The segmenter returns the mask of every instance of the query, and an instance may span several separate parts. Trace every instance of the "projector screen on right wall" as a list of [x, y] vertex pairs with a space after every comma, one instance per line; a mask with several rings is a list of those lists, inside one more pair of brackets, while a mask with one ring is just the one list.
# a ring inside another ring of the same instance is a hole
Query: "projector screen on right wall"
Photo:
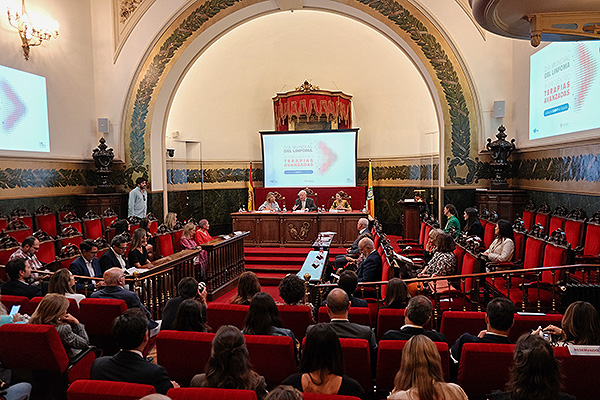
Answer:
[[600, 102], [600, 41], [583, 41], [581, 42], [558, 42], [552, 43], [531, 56], [530, 63], [530, 92], [529, 139], [532, 140], [600, 128], [600, 114], [598, 106]]

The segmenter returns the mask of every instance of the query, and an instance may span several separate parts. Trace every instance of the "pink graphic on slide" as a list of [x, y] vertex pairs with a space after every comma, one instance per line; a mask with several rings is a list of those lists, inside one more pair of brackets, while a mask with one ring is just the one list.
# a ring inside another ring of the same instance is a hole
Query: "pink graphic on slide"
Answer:
[[320, 174], [324, 175], [330, 168], [334, 164], [337, 159], [337, 154], [332, 151], [324, 142], [319, 142], [318, 147], [325, 157], [325, 160], [319, 169]]
[[27, 109], [25, 105], [14, 91], [12, 86], [3, 80], [0, 83], [0, 124], [6, 132], [10, 132], [26, 113]]
[[591, 53], [590, 49], [585, 46], [584, 44], [578, 43], [576, 50], [576, 57], [579, 61], [579, 67], [575, 73], [574, 101], [573, 108], [574, 112], [580, 110], [584, 103], [590, 88], [596, 76], [596, 61]]

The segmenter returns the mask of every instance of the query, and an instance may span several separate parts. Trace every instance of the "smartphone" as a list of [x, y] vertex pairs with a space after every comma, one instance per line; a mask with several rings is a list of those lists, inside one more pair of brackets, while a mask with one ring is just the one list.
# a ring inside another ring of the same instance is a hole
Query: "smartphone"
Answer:
[[19, 305], [13, 305], [12, 307], [9, 315], [12, 317], [19, 312], [21, 306]]
[[198, 284], [198, 288], [199, 292], [203, 292], [204, 291], [206, 287], [206, 283], [204, 282], [199, 282]]

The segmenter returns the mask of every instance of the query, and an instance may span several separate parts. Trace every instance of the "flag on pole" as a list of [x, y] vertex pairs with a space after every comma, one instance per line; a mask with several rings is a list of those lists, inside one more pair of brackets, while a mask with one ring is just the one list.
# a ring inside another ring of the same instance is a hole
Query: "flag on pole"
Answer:
[[248, 205], [247, 207], [248, 211], [254, 211], [255, 209], [254, 194], [253, 184], [252, 169], [252, 162], [250, 162], [249, 182], [248, 193]]
[[369, 162], [368, 180], [367, 199], [368, 207], [370, 216], [374, 218], [375, 204], [374, 199], [373, 188], [372, 169], [372, 165], [370, 160]]

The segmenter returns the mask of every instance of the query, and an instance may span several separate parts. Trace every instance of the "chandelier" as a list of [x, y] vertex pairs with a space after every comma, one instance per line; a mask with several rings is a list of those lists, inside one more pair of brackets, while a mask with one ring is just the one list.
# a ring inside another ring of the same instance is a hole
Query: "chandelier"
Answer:
[[25, 0], [22, 0], [21, 12], [15, 11], [7, 10], [8, 20], [11, 26], [18, 30], [22, 45], [25, 60], [29, 60], [30, 47], [38, 46], [45, 41], [58, 36], [58, 24], [56, 21], [52, 21], [45, 26], [34, 26], [30, 17], [26, 11], [25, 4]]

